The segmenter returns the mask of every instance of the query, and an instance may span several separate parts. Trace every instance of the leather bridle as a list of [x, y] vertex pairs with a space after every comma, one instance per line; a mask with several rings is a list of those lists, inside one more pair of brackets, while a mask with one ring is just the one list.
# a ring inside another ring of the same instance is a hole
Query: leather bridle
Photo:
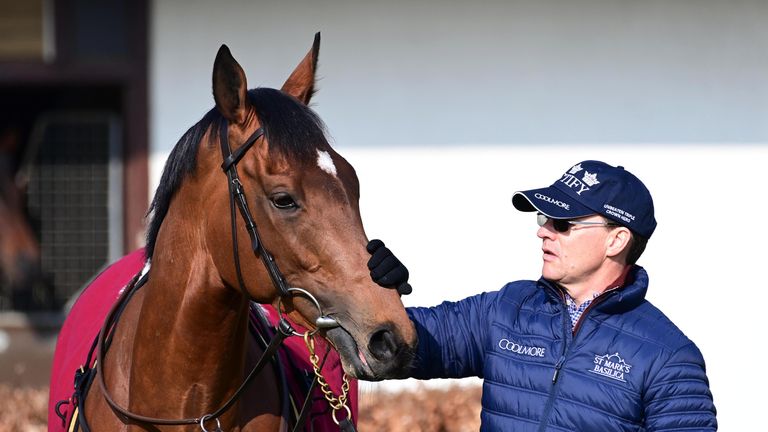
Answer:
[[[324, 315], [318, 303], [307, 291], [296, 288], [289, 288], [273, 257], [263, 245], [253, 218], [249, 209], [242, 184], [237, 171], [237, 164], [258, 139], [264, 135], [264, 130], [260, 126], [234, 153], [230, 149], [228, 135], [228, 122], [222, 119], [219, 131], [223, 161], [221, 168], [227, 174], [230, 200], [231, 226], [234, 262], [240, 289], [245, 297], [252, 300], [246, 289], [241, 270], [237, 238], [236, 205], [245, 223], [251, 242], [253, 253], [259, 256], [266, 268], [280, 299], [286, 298], [296, 291], [311, 298], [317, 307], [320, 315], [316, 323], [319, 327], [328, 328], [339, 326], [334, 319]], [[216, 421], [216, 430], [220, 430], [219, 417], [225, 413], [242, 395], [247, 386], [276, 353], [279, 347], [286, 337], [298, 334], [281, 314], [277, 330], [259, 360], [239, 387], [222, 406], [215, 411], [195, 418], [175, 419], [154, 418], [140, 415], [132, 412], [115, 402], [106, 387], [104, 375], [104, 358], [118, 319], [129, 299], [141, 284], [133, 283], [130, 289], [126, 289], [109, 312], [96, 341], [96, 373], [98, 382], [105, 399], [111, 408], [125, 420], [156, 425], [186, 425], [197, 424], [206, 432], [205, 422]], [[80, 394], [77, 401], [79, 410], [78, 414], [81, 427], [88, 431], [84, 410], [84, 402], [85, 394]], [[310, 399], [308, 396], [295, 429], [301, 426]], [[309, 391], [314, 387], [314, 382]]]
[[245, 290], [245, 286], [241, 271], [238, 249], [235, 204], [236, 204], [244, 221], [251, 240], [251, 247], [254, 254], [260, 257], [266, 268], [274, 286], [278, 290], [278, 294], [283, 297], [288, 295], [288, 289], [285, 279], [279, 270], [273, 256], [263, 247], [255, 222], [250, 212], [244, 190], [237, 171], [237, 164], [258, 139], [264, 135], [264, 129], [260, 127], [246, 140], [244, 144], [233, 153], [229, 145], [228, 132], [228, 122], [222, 120], [219, 133], [221, 150], [223, 159], [221, 167], [228, 177], [232, 231], [233, 256], [240, 287], [246, 297], [251, 298]]

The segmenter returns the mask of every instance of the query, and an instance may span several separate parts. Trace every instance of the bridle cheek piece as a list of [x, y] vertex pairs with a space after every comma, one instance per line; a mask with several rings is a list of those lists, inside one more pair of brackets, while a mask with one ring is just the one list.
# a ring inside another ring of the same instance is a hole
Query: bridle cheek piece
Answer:
[[[274, 258], [263, 245], [256, 225], [249, 208], [243, 186], [237, 171], [237, 164], [258, 139], [264, 135], [264, 129], [260, 127], [246, 140], [244, 144], [233, 153], [228, 142], [228, 122], [222, 122], [220, 128], [220, 142], [223, 161], [221, 168], [227, 174], [230, 196], [231, 227], [234, 262], [239, 285], [243, 295], [249, 298], [242, 275], [239, 255], [235, 206], [236, 204], [243, 219], [251, 241], [251, 247], [254, 254], [260, 257], [266, 268], [271, 280], [279, 295], [278, 312], [281, 321], [284, 321], [280, 305], [283, 298], [289, 297], [296, 293], [309, 298], [314, 304], [318, 310], [319, 314], [315, 322], [316, 329], [312, 332], [313, 336], [319, 329], [328, 329], [340, 326], [335, 319], [323, 314], [321, 306], [312, 294], [302, 288], [289, 287]], [[293, 331], [294, 335], [303, 336], [303, 334]]]
[[236, 215], [235, 205], [238, 208], [243, 219], [251, 241], [251, 245], [254, 255], [260, 256], [277, 291], [279, 296], [283, 297], [288, 295], [288, 289], [285, 279], [279, 270], [273, 257], [263, 246], [256, 225], [249, 209], [243, 186], [237, 171], [237, 164], [258, 139], [264, 135], [264, 130], [260, 126], [233, 154], [229, 145], [228, 132], [228, 122], [222, 121], [220, 128], [220, 143], [223, 161], [221, 167], [227, 176], [229, 189], [233, 254], [239, 286], [244, 295], [249, 298], [242, 275], [238, 250]]

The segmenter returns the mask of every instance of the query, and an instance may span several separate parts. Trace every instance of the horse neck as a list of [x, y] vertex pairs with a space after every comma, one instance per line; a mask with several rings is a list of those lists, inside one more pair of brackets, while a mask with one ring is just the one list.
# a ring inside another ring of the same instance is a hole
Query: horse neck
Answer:
[[155, 248], [147, 285], [143, 288], [144, 294], [133, 344], [132, 364], [141, 374], [131, 374], [131, 392], [142, 392], [141, 400], [150, 401], [172, 394], [184, 395], [178, 402], [177, 415], [199, 416], [201, 412], [181, 413], [186, 409], [216, 409], [242, 381], [247, 347], [247, 329], [248, 299], [237, 290], [224, 285], [210, 256], [201, 246], [199, 229], [183, 227], [197, 227], [199, 223], [180, 223], [179, 213], [192, 218], [197, 215], [171, 209]]
[[[188, 261], [188, 266], [176, 260], [173, 268], [153, 263], [145, 291], [145, 295], [138, 322], [133, 352], [133, 364], [142, 371], [140, 383], [132, 380], [132, 385], [147, 383], [161, 394], [184, 394], [193, 386], [202, 387], [202, 393], [220, 401], [242, 380], [245, 359], [248, 304], [239, 293], [223, 286], [212, 284], [211, 279], [215, 277], [207, 270], [202, 258], [198, 257]], [[168, 387], [179, 387], [180, 393], [168, 392]]]

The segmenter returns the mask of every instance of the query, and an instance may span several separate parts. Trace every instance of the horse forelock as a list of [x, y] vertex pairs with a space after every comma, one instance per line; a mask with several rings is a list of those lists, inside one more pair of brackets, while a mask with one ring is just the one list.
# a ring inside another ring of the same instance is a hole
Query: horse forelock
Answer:
[[317, 155], [317, 149], [326, 149], [330, 147], [326, 137], [326, 127], [317, 114], [308, 107], [292, 97], [278, 90], [267, 88], [260, 88], [249, 91], [249, 97], [258, 118], [264, 129], [266, 138], [269, 144], [269, 153], [278, 154], [297, 164], [305, 164], [314, 161]]
[[[315, 162], [318, 150], [326, 150], [330, 148], [326, 135], [326, 129], [324, 124], [314, 111], [294, 98], [278, 90], [267, 88], [259, 88], [248, 91], [248, 98], [255, 111], [269, 145], [268, 149], [270, 156], [279, 156], [291, 164], [303, 165]], [[160, 228], [169, 208], [172, 199], [186, 177], [196, 170], [199, 145], [207, 133], [208, 139], [206, 145], [218, 149], [219, 143], [218, 131], [221, 123], [226, 121], [217, 108], [213, 108], [199, 121], [183, 134], [168, 156], [161, 178], [148, 212], [149, 221], [146, 242], [146, 256], [151, 259]]]

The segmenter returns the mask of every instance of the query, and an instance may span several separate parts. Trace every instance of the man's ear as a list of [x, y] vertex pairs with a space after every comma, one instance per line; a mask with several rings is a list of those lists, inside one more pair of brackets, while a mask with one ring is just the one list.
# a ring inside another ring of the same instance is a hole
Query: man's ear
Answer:
[[632, 234], [628, 228], [621, 226], [613, 229], [607, 240], [608, 244], [607, 245], [606, 256], [611, 257], [617, 257], [622, 254], [626, 255], [630, 251], [628, 247], [632, 238]]

